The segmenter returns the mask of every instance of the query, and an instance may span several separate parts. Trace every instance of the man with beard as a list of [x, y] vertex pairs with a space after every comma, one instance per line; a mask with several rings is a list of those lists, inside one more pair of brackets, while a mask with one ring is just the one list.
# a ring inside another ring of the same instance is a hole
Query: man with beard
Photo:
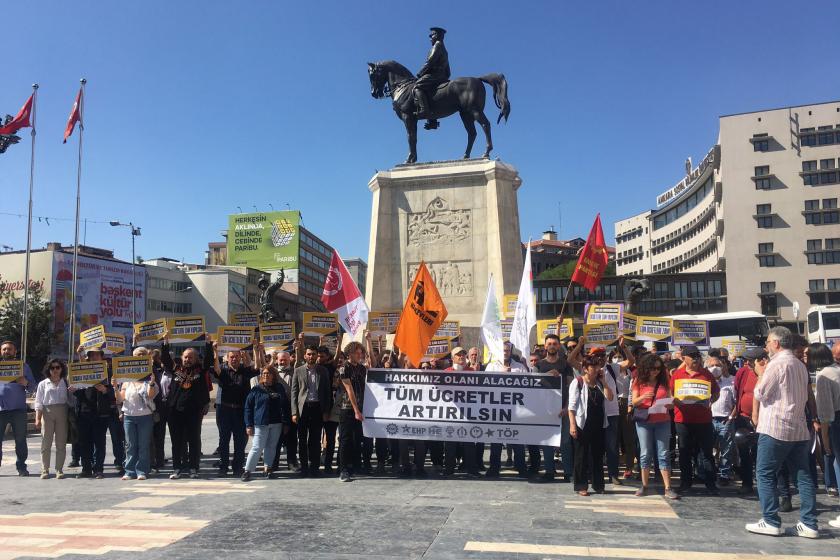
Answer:
[[320, 442], [323, 423], [328, 419], [332, 404], [332, 389], [329, 371], [317, 363], [319, 348], [313, 345], [308, 347], [304, 354], [305, 364], [295, 369], [292, 379], [292, 422], [297, 424], [301, 472], [301, 476], [319, 477]]
[[[37, 386], [29, 366], [24, 363], [23, 368], [23, 376], [10, 383], [0, 383], [0, 442], [4, 436], [7, 424], [11, 424], [15, 440], [16, 465], [19, 476], [28, 476], [28, 471], [26, 467], [26, 460], [28, 456], [28, 449], [26, 440], [27, 430], [27, 418], [26, 391], [34, 392]], [[10, 341], [4, 341], [0, 347], [0, 361], [15, 360], [17, 352], [15, 344]], [[0, 462], [2, 462], [2, 450], [0, 450]]]

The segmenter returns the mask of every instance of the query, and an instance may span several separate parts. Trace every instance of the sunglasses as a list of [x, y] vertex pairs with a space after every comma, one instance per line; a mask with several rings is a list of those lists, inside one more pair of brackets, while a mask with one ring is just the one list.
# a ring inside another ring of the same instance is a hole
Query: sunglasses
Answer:
[[59, 365], [52, 365], [48, 368], [51, 370], [60, 370], [63, 368]]

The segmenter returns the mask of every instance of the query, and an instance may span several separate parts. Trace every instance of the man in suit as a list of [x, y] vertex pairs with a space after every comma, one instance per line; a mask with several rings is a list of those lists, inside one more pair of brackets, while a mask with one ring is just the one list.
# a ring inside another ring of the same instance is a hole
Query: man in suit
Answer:
[[330, 375], [326, 368], [317, 364], [318, 354], [318, 347], [314, 345], [307, 347], [304, 356], [304, 365], [295, 369], [291, 384], [292, 400], [292, 421], [298, 427], [299, 457], [302, 477], [319, 475], [319, 466], [321, 435], [324, 422], [328, 420], [332, 404], [332, 393]]

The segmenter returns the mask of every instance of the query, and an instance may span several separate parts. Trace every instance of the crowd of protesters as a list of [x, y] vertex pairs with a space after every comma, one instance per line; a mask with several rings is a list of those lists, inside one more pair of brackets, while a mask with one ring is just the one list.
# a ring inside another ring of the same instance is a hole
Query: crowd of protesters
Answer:
[[[26, 477], [26, 392], [35, 394], [36, 427], [41, 430], [41, 477], [64, 478], [65, 446], [72, 441], [72, 467], [82, 466], [77, 478], [103, 478], [107, 434], [110, 430], [115, 467], [122, 478], [144, 480], [166, 468], [164, 445], [167, 426], [171, 441], [171, 479], [200, 476], [202, 421], [213, 405], [218, 430], [217, 477], [231, 474], [249, 482], [262, 459], [262, 475], [268, 478], [278, 473], [283, 449], [287, 473], [302, 477], [337, 476], [344, 483], [360, 476], [392, 474], [400, 477], [455, 476], [500, 478], [503, 466], [531, 482], [567, 482], [582, 496], [605, 492], [607, 482], [616, 487], [640, 479], [635, 496], [646, 496], [657, 479], [662, 481], [664, 497], [675, 500], [691, 492], [697, 480], [711, 496], [740, 479], [739, 495], [758, 495], [763, 519], [747, 525], [747, 531], [770, 535], [782, 534], [779, 512], [792, 511], [791, 484], [798, 488], [800, 511], [797, 535], [812, 538], [818, 536], [815, 498], [820, 468], [826, 493], [838, 497], [840, 428], [840, 345], [811, 344], [782, 326], [771, 329], [765, 348], [750, 348], [735, 361], [724, 348], [711, 348], [705, 357], [695, 345], [672, 352], [653, 352], [639, 344], [628, 348], [620, 338], [613, 350], [586, 347], [586, 338], [566, 342], [551, 334], [522, 359], [507, 342], [502, 359], [482, 364], [478, 348], [454, 348], [447, 358], [421, 362], [421, 369], [549, 374], [563, 378], [562, 402], [558, 404], [562, 425], [561, 447], [365, 438], [361, 425], [367, 368], [414, 368], [403, 354], [390, 350], [376, 351], [371, 337], [334, 351], [323, 345], [305, 346], [303, 336], [295, 340], [292, 351], [267, 351], [258, 343], [250, 351], [218, 352], [216, 345], [208, 342], [202, 352], [190, 347], [174, 360], [166, 340], [160, 349], [134, 348], [134, 356], [152, 354], [155, 374], [144, 380], [115, 386], [109, 382], [83, 388], [68, 387], [66, 363], [50, 359], [37, 386], [29, 368], [17, 382], [0, 384], [0, 434], [11, 424], [15, 439], [18, 474]], [[680, 380], [708, 382], [709, 398], [698, 401], [677, 399], [676, 386]], [[79, 349], [79, 360], [106, 360], [102, 351]], [[0, 348], [1, 359], [15, 359], [16, 345], [5, 341]], [[679, 487], [671, 487], [672, 467], [679, 466]], [[840, 516], [828, 523], [840, 529]]]

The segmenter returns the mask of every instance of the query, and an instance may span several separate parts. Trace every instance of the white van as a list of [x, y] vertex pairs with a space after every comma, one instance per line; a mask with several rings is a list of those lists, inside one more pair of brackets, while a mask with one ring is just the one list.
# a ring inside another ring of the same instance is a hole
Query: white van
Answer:
[[808, 339], [809, 343], [824, 343], [830, 346], [840, 339], [840, 305], [818, 305], [809, 307], [807, 318], [807, 323]]
[[763, 346], [769, 331], [769, 325], [765, 315], [751, 311], [743, 311], [741, 312], [733, 312], [693, 315], [673, 315], [667, 317], [672, 319], [695, 320], [708, 321], [709, 347], [712, 348], [724, 347], [724, 342], [744, 341], [744, 347]]

